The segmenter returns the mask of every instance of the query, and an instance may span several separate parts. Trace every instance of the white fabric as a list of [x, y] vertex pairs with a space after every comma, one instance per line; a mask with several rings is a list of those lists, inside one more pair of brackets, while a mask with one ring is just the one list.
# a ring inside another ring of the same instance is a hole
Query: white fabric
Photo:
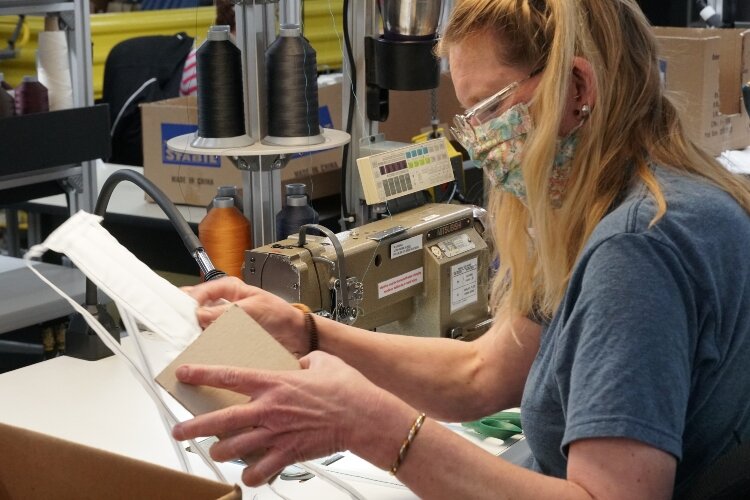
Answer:
[[[27, 267], [69, 303], [85, 320], [106, 346], [128, 366], [151, 398], [160, 413], [168, 434], [178, 420], [164, 400], [163, 395], [154, 382], [154, 372], [142, 351], [139, 339], [141, 333], [135, 320], [162, 331], [161, 335], [176, 348], [175, 357], [181, 349], [179, 345], [187, 346], [201, 331], [195, 315], [196, 302], [191, 298], [158, 276], [121, 245], [100, 224], [102, 218], [81, 211], [60, 226], [42, 244], [33, 246], [24, 256]], [[135, 342], [138, 360], [132, 359], [93, 315], [35, 269], [31, 259], [39, 257], [49, 249], [66, 254], [79, 268], [92, 281], [116, 303], [126, 329]], [[191, 445], [220, 481], [227, 482], [225, 477], [207, 454], [194, 440], [190, 440]], [[175, 451], [184, 471], [191, 472], [184, 448], [175, 442]], [[150, 304], [144, 302], [154, 300], [154, 293], [160, 294], [160, 300]]]
[[34, 246], [23, 256], [26, 260], [40, 257], [48, 249], [67, 255], [76, 266], [104, 293], [115, 303], [126, 310], [148, 330], [153, 332], [167, 341], [178, 351], [184, 350], [201, 332], [195, 312], [197, 307], [196, 301], [159, 276], [124, 247], [100, 225], [101, 217], [79, 211], [49, 235], [43, 243]]

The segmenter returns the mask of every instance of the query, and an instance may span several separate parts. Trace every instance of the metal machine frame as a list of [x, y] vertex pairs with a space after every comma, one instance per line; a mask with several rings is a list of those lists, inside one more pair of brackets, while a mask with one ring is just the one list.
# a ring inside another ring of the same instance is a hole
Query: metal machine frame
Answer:
[[[244, 101], [247, 133], [258, 143], [265, 135], [267, 119], [265, 106], [266, 96], [266, 85], [265, 50], [273, 41], [276, 22], [275, 4], [286, 3], [281, 0], [239, 0], [236, 9], [236, 40], [243, 54], [243, 76], [246, 93]], [[282, 208], [281, 183], [280, 169], [287, 163], [282, 156], [242, 156], [235, 160], [236, 167], [243, 171], [243, 202], [246, 209], [245, 215], [253, 222], [253, 241], [258, 245], [270, 243], [276, 240], [274, 221], [275, 214]], [[356, 165], [360, 152], [360, 139], [376, 135], [378, 128], [377, 122], [359, 118], [364, 115], [364, 102], [356, 103], [361, 110], [361, 115], [354, 118], [347, 164], [348, 183], [347, 192], [340, 195], [345, 196], [358, 224], [367, 221], [367, 208], [363, 203], [364, 198]], [[364, 46], [360, 41], [368, 34], [377, 31], [377, 18], [374, 0], [351, 0], [350, 15], [346, 19], [352, 43], [352, 56], [355, 62], [357, 83], [355, 91], [357, 96], [365, 96], [365, 73]], [[348, 55], [344, 53], [343, 62], [344, 88], [348, 88], [351, 83], [348, 78], [351, 71], [348, 60]], [[347, 110], [350, 104], [350, 92], [342, 92], [342, 109]], [[285, 5], [284, 14], [294, 19], [294, 9]]]

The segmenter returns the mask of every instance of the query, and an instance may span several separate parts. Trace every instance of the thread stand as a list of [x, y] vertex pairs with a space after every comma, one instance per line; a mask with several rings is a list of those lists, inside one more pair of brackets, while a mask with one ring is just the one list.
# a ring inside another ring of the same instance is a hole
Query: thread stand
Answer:
[[189, 154], [212, 154], [220, 156], [248, 157], [272, 155], [287, 155], [297, 153], [317, 152], [345, 145], [350, 141], [350, 134], [334, 129], [322, 128], [321, 133], [324, 141], [316, 144], [288, 146], [264, 144], [259, 141], [249, 146], [210, 150], [192, 146], [191, 142], [194, 138], [194, 134], [187, 134], [175, 137], [167, 141], [167, 146], [174, 151]]
[[346, 145], [351, 139], [348, 133], [332, 129], [320, 129], [324, 140], [321, 144], [297, 146], [272, 146], [260, 142], [267, 134], [267, 101], [265, 51], [275, 40], [276, 10], [278, 0], [236, 0], [237, 6], [235, 10], [237, 46], [242, 50], [242, 61], [246, 131], [255, 142], [252, 146], [222, 150], [193, 149], [189, 144], [190, 134], [173, 138], [166, 143], [169, 148], [179, 153], [210, 154], [237, 158], [236, 164], [243, 172], [243, 205], [246, 217], [252, 222], [253, 242], [258, 246], [275, 242], [275, 214], [282, 209], [281, 176], [279, 167], [283, 166], [283, 161], [277, 161], [275, 157], [288, 156], [295, 153], [320, 151]]

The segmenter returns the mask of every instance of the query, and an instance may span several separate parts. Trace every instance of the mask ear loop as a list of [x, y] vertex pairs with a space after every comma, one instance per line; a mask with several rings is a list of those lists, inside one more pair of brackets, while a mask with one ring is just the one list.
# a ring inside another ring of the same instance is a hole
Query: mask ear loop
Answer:
[[[117, 307], [126, 330], [133, 340], [139, 360], [141, 365], [140, 370], [146, 376], [145, 378], [152, 387], [154, 392], [159, 392], [153, 381], [153, 369], [145, 354], [143, 347], [140, 340], [139, 329], [135, 320], [130, 313], [118, 304]], [[192, 475], [192, 470], [185, 451], [183, 447], [175, 440], [171, 436], [171, 429], [174, 424], [170, 424], [170, 419], [163, 411], [159, 411], [161, 420], [168, 435], [176, 455], [184, 472]]]

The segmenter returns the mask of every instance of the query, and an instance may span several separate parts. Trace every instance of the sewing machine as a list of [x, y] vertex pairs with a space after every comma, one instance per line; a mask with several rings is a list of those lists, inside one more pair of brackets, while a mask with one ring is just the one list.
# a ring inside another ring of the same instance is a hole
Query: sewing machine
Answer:
[[[290, 302], [303, 303], [313, 310], [345, 323], [368, 329], [380, 328], [388, 332], [431, 337], [472, 338], [484, 332], [489, 324], [488, 313], [489, 249], [484, 237], [484, 210], [470, 205], [438, 204], [421, 205], [337, 234], [321, 226], [303, 225], [299, 234], [246, 252], [243, 272], [245, 281], [275, 294]], [[366, 203], [370, 206], [378, 205], [388, 213], [389, 207], [411, 197], [416, 198], [435, 186], [455, 182], [447, 139], [438, 138], [429, 141], [399, 146], [359, 158], [357, 164]], [[308, 234], [313, 231], [325, 234], [321, 237]]]
[[303, 227], [302, 238], [298, 235], [246, 252], [244, 272], [245, 281], [275, 294], [290, 302], [299, 302], [343, 322], [367, 329], [380, 328], [384, 331], [421, 336], [468, 338], [482, 334], [488, 325], [488, 307], [487, 303], [489, 251], [483, 236], [483, 226], [475, 216], [475, 208], [467, 205], [430, 204], [334, 235], [312, 236]]

